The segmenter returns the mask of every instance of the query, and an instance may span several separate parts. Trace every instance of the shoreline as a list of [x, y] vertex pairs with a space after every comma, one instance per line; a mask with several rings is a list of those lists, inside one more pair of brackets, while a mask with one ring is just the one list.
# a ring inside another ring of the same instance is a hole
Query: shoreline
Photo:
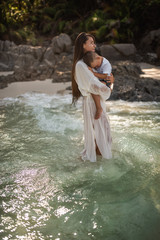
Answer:
[[[45, 80], [35, 80], [31, 81], [13, 82], [9, 83], [7, 87], [0, 89], [0, 99], [6, 98], [9, 97], [17, 97], [21, 95], [26, 93], [31, 92], [43, 93], [51, 95], [56, 94], [66, 94], [71, 93], [71, 90], [66, 90], [66, 88], [71, 86], [71, 81], [69, 82], [52, 82], [52, 79], [47, 79]], [[141, 62], [137, 64], [139, 64], [143, 72], [144, 73], [140, 75], [141, 78], [146, 77], [152, 78], [158, 80], [160, 80], [160, 67], [143, 62]], [[13, 72], [0, 72], [0, 76], [5, 75], [13, 74]]]

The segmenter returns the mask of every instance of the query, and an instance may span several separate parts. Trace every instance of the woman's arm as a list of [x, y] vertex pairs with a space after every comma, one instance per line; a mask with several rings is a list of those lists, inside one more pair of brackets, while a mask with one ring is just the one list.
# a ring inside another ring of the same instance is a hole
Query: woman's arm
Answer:
[[111, 93], [111, 92], [110, 88], [109, 88], [99, 81], [97, 77], [95, 77], [93, 73], [89, 70], [87, 66], [83, 61], [78, 61], [76, 65], [76, 70], [75, 72], [76, 76], [76, 80], [79, 88], [81, 92], [84, 91], [92, 94], [99, 95], [105, 100], [109, 98]]
[[100, 79], [102, 79], [109, 80], [107, 79], [108, 75], [109, 74], [104, 74], [96, 72], [93, 72], [94, 76], [95, 76]]
[[95, 76], [100, 79], [108, 80], [106, 81], [109, 83], [114, 83], [114, 78], [112, 73], [111, 72], [110, 76], [107, 74], [105, 74], [92, 71], [94, 70], [90, 67], [87, 68], [95, 75], [93, 76]]

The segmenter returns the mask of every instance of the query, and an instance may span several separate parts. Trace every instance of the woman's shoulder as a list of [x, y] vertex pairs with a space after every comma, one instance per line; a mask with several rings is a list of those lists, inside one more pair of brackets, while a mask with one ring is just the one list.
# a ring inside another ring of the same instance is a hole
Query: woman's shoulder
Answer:
[[82, 60], [78, 60], [76, 64], [77, 66], [80, 65], [85, 65], [84, 61], [81, 59]]
[[76, 64], [76, 68], [81, 68], [79, 69], [83, 68], [86, 68], [86, 65], [83, 60], [79, 60]]

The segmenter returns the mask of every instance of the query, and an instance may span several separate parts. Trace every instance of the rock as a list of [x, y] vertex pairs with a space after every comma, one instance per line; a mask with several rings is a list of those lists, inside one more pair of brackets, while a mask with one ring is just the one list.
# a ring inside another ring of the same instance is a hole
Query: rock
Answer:
[[157, 54], [155, 53], [147, 53], [146, 56], [147, 57], [149, 62], [151, 63], [156, 61], [157, 59]]
[[137, 51], [135, 46], [136, 45], [132, 44], [123, 43], [125, 44], [120, 43], [122, 44], [115, 44], [111, 46], [117, 50], [115, 51], [117, 51], [122, 55], [126, 57], [130, 56], [134, 54], [136, 54]]
[[129, 100], [134, 94], [135, 86], [135, 82], [133, 77], [125, 75], [126, 76], [122, 76], [118, 75], [120, 76], [115, 76], [114, 91], [113, 90], [111, 97], [111, 101], [112, 99], [116, 99]]
[[[12, 82], [16, 81], [15, 80], [13, 72], [12, 73], [7, 75], [8, 74], [4, 75], [0, 75], [0, 89], [4, 88], [8, 86], [8, 82]], [[8, 80], [9, 78], [9, 81]]]
[[49, 67], [54, 69], [53, 64], [53, 63], [46, 59], [45, 58], [43, 63], [45, 63], [45, 68], [47, 64], [48, 68]]
[[73, 54], [71, 53], [62, 53], [57, 56], [57, 62], [55, 66], [55, 71], [53, 75], [53, 79], [52, 82], [64, 82], [71, 81], [71, 72], [73, 60]]
[[[22, 45], [17, 46], [8, 42], [0, 41], [0, 69], [14, 70], [14, 74], [10, 76], [2, 76], [0, 79], [0, 87], [6, 87], [8, 82], [17, 81], [42, 80], [48, 78], [52, 79], [52, 82], [64, 82], [71, 81], [71, 74], [73, 59], [73, 47], [71, 47], [71, 41], [68, 35], [62, 34], [54, 38], [49, 46], [45, 47], [39, 46], [37, 47]], [[131, 61], [133, 55], [137, 55], [136, 50], [132, 44], [117, 44], [113, 45], [103, 45], [99, 47], [102, 55], [110, 60], [113, 59], [112, 65], [115, 82], [111, 98], [115, 100], [120, 99], [130, 101], [160, 101], [160, 81], [149, 78], [144, 78], [140, 77], [141, 71], [140, 65], [135, 62]]]
[[7, 40], [5, 42], [4, 40], [3, 47], [2, 51], [7, 51], [16, 46], [17, 45], [13, 44], [15, 43]]
[[15, 65], [17, 65], [21, 68], [26, 69], [31, 67], [34, 63], [36, 61], [34, 57], [30, 54], [21, 54], [21, 56], [20, 54], [15, 62]]
[[[10, 70], [10, 71], [14, 70], [15, 80], [16, 81], [32, 80], [37, 79], [45, 80], [44, 79], [52, 77], [54, 72], [54, 66], [56, 65], [57, 59], [53, 51], [53, 47], [52, 46], [46, 47], [48, 48], [39, 46], [35, 47], [28, 45], [20, 45], [18, 46], [11, 42], [7, 41], [0, 41], [0, 69], [3, 70]], [[65, 34], [61, 34], [57, 39], [61, 41], [56, 45], [62, 50], [68, 51], [70, 48], [71, 44], [69, 36]], [[5, 78], [9, 82], [9, 78]]]
[[48, 47], [45, 52], [44, 55], [44, 60], [45, 60], [51, 63], [51, 67], [53, 67], [54, 66], [56, 61], [54, 51], [53, 53], [53, 48], [52, 47]]
[[140, 77], [138, 76], [143, 73], [139, 65], [139, 64], [131, 62], [132, 61], [120, 61], [118, 62], [114, 62], [116, 63], [112, 66], [113, 70], [114, 71], [112, 71], [114, 75], [128, 75], [136, 77]]
[[123, 61], [116, 63], [113, 67], [114, 71], [113, 71], [115, 79], [114, 88], [110, 99], [113, 100], [119, 99], [131, 101], [159, 101], [160, 93], [160, 81], [155, 79], [149, 78], [140, 77], [141, 70], [138, 64], [125, 61]]
[[34, 47], [29, 45], [20, 45], [15, 48], [16, 52], [20, 55], [23, 54], [27, 54], [34, 55]]
[[3, 51], [4, 49], [4, 41], [1, 41], [0, 39], [0, 51]]
[[8, 86], [8, 82], [7, 82], [6, 78], [9, 78], [6, 76], [0, 76], [0, 89], [4, 88]]
[[63, 52], [69, 52], [71, 50], [72, 44], [71, 38], [69, 37], [70, 36], [64, 33], [61, 33], [60, 35], [53, 38], [52, 41], [51, 45], [49, 46], [53, 48], [53, 52], [57, 54], [59, 54]]
[[154, 51], [155, 53], [157, 49], [160, 45], [160, 27], [159, 29], [153, 30], [149, 32], [146, 36], [142, 38], [140, 45], [142, 48], [143, 46], [143, 49], [148, 51], [150, 52]]
[[12, 53], [13, 52], [0, 52], [0, 63], [2, 63], [8, 66], [8, 70], [11, 70], [12, 71], [14, 64], [15, 60], [17, 59], [17, 55]]
[[6, 64], [0, 63], [0, 71], [9, 71], [9, 68]]
[[111, 45], [102, 45], [100, 48], [101, 55], [105, 57], [110, 60], [119, 60], [126, 59], [126, 57], [131, 57], [136, 54], [137, 51], [135, 45], [133, 44], [115, 44]]
[[120, 53], [115, 50], [117, 49], [115, 49], [110, 45], [103, 45], [99, 48], [100, 50], [100, 52], [102, 56], [106, 58], [110, 61], [111, 60], [115, 60], [122, 59], [122, 57]]
[[34, 46], [34, 56], [37, 60], [42, 61], [44, 53], [45, 53], [46, 49], [46, 48], [40, 46], [36, 46], [35, 48]]

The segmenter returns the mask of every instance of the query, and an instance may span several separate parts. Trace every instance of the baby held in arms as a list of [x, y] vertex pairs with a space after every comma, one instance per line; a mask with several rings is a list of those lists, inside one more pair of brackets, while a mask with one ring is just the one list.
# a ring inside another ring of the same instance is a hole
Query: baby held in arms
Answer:
[[[111, 75], [112, 68], [110, 63], [107, 59], [103, 57], [98, 55], [97, 53], [90, 51], [88, 52], [86, 52], [83, 57], [83, 61], [87, 64], [90, 71], [103, 83], [112, 90], [113, 88], [113, 82], [110, 82], [112, 81], [108, 79], [108, 76], [112, 76]], [[102, 113], [102, 108], [100, 102], [100, 97], [101, 96], [92, 94], [92, 96], [94, 100], [96, 106], [96, 110], [95, 119], [99, 119]]]

